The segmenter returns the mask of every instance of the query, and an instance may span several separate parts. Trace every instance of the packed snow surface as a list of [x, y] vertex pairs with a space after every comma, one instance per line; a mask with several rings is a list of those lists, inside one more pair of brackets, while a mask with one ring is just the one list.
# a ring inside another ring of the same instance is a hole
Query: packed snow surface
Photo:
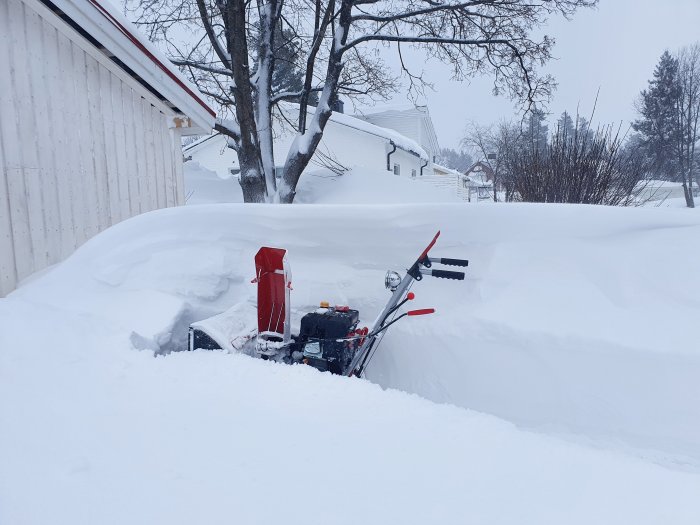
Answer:
[[[400, 205], [202, 205], [157, 211], [123, 222], [96, 236], [67, 260], [0, 301], [0, 524], [142, 523], [295, 523], [694, 524], [700, 523], [700, 355], [698, 344], [700, 274], [692, 267], [700, 256], [700, 216], [686, 210], [543, 205], [474, 205], [444, 203]], [[436, 315], [405, 319], [390, 329], [368, 370], [368, 381], [331, 376], [303, 366], [288, 366], [222, 352], [183, 352], [188, 324], [236, 306], [249, 315], [255, 299], [253, 256], [261, 245], [287, 248], [293, 274], [293, 323], [323, 300], [356, 307], [369, 324], [388, 298], [382, 279], [387, 269], [406, 269], [439, 228], [443, 233], [431, 255], [470, 259], [466, 282], [426, 278], [414, 286], [413, 308], [436, 307]]]

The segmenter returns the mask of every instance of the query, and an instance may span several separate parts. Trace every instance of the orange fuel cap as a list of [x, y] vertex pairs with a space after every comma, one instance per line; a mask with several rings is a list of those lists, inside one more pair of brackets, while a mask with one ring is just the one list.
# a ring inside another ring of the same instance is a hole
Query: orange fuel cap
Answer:
[[327, 301], [321, 301], [320, 303], [320, 307], [323, 308], [329, 308], [329, 302]]

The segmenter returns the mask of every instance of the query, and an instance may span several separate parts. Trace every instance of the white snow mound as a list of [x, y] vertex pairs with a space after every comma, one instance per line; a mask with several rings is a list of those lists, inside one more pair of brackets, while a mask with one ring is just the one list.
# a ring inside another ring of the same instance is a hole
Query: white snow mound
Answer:
[[[0, 302], [0, 523], [53, 524], [96, 523], [340, 523], [697, 524], [700, 520], [700, 356], [698, 337], [700, 274], [691, 268], [700, 255], [700, 217], [685, 210], [523, 205], [474, 206], [441, 204], [327, 206], [210, 205], [161, 210], [130, 219], [96, 236], [67, 260]], [[407, 267], [439, 228], [443, 233], [432, 255], [471, 259], [466, 282], [426, 278], [414, 286], [414, 308], [436, 307], [436, 315], [404, 320], [389, 331], [368, 371], [372, 382], [331, 376], [303, 366], [279, 365], [225, 352], [182, 352], [188, 324], [238, 305], [247, 312], [255, 297], [253, 256], [261, 245], [287, 248], [293, 272], [293, 322], [323, 300], [357, 307], [368, 324], [389, 297], [382, 284], [385, 271]]]

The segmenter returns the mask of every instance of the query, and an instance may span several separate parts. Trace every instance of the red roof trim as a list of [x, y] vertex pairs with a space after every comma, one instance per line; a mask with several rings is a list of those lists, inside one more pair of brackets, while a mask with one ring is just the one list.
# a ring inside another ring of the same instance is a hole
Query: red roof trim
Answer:
[[194, 92], [176, 75], [145, 47], [141, 41], [137, 38], [122, 24], [115, 18], [96, 0], [89, 0], [92, 5], [116, 27], [141, 51], [177, 84], [203, 107], [211, 116], [216, 117], [216, 113]]

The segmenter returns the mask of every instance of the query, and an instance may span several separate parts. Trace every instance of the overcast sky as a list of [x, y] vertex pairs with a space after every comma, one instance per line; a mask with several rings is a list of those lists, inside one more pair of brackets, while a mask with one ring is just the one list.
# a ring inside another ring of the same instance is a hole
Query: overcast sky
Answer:
[[[570, 22], [562, 18], [550, 21], [545, 32], [556, 39], [554, 54], [556, 58], [544, 69], [556, 77], [559, 86], [549, 106], [552, 122], [565, 109], [574, 114], [579, 104], [581, 115], [589, 116], [599, 87], [600, 91], [594, 122], [622, 122], [626, 124], [635, 117], [634, 102], [640, 91], [645, 88], [659, 58], [665, 49], [673, 50], [696, 41], [700, 41], [700, 0], [600, 0], [598, 8], [579, 11]], [[513, 106], [507, 98], [496, 98], [491, 95], [491, 84], [488, 78], [475, 79], [470, 83], [451, 82], [449, 69], [441, 64], [426, 64], [424, 68], [432, 80], [436, 91], [425, 93], [441, 147], [457, 147], [469, 120], [486, 125], [504, 118], [511, 119], [515, 114]], [[404, 92], [393, 99], [397, 103], [408, 103]]]

